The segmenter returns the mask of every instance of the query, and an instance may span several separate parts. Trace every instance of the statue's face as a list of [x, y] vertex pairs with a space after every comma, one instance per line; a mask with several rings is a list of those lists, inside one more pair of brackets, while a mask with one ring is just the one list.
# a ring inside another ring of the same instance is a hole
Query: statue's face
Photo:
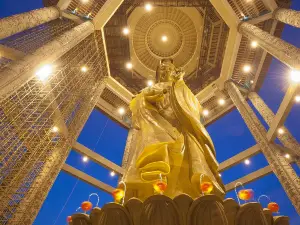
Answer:
[[172, 63], [167, 61], [168, 62], [163, 62], [159, 67], [157, 72], [158, 72], [159, 81], [157, 82], [164, 82], [171, 81], [172, 79], [172, 75], [175, 71], [175, 67]]

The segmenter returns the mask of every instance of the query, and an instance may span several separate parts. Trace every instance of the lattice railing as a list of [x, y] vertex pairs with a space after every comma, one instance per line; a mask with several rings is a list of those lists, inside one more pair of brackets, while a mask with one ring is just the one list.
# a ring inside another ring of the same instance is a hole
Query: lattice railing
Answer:
[[[40, 208], [45, 198], [68, 155], [73, 142], [74, 142], [95, 105], [104, 86], [104, 79], [107, 75], [106, 61], [101, 31], [97, 31], [85, 39], [54, 63], [54, 72], [45, 84], [36, 78], [30, 80], [8, 98], [0, 102], [0, 172], [1, 176], [0, 183], [0, 224], [31, 224]], [[80, 68], [84, 64], [89, 70], [84, 73]], [[60, 129], [57, 133], [52, 130], [55, 125]]]
[[76, 26], [76, 25], [73, 21], [64, 18], [60, 19], [58, 19], [42, 24], [38, 26], [16, 34], [7, 38], [0, 40], [0, 44], [4, 45], [11, 48], [16, 49], [22, 52], [27, 53], [31, 53], [35, 51], [35, 50], [53, 40], [54, 38], [68, 30]]

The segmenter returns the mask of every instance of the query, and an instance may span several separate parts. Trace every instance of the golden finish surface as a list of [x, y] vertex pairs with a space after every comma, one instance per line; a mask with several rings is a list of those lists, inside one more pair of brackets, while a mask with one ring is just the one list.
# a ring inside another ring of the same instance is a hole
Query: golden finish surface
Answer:
[[131, 150], [132, 156], [124, 176], [124, 180], [127, 186], [126, 198], [137, 197], [141, 199], [145, 199], [154, 194], [152, 184], [156, 181], [160, 179], [167, 181], [168, 187], [164, 194], [170, 197], [174, 197], [182, 193], [188, 194], [194, 198], [201, 194], [200, 188], [200, 177], [202, 176], [202, 182], [209, 181], [214, 185], [214, 193], [221, 196], [224, 194], [223, 185], [218, 175], [218, 164], [215, 157], [215, 150], [211, 138], [199, 120], [201, 116], [202, 108], [197, 99], [183, 81], [184, 71], [180, 68], [176, 68], [171, 59], [163, 59], [157, 70], [156, 79], [157, 83], [151, 87], [146, 88], [132, 100], [130, 106], [132, 113], [132, 126], [137, 132], [135, 137], [136, 143]]

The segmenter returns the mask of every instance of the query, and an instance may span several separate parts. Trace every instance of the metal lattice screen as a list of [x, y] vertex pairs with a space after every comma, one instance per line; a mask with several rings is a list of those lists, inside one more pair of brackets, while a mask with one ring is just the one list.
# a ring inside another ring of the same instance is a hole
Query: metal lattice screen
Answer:
[[[52, 76], [44, 83], [35, 77], [30, 80], [8, 98], [0, 102], [0, 200], [0, 224], [31, 224], [39, 210], [68, 155], [72, 144], [76, 139], [89, 115], [94, 107], [104, 85], [104, 80], [107, 75], [106, 61], [101, 31], [96, 31], [55, 62]], [[87, 72], [81, 72], [81, 65], [88, 68]], [[59, 132], [54, 132], [53, 127], [59, 128]]]

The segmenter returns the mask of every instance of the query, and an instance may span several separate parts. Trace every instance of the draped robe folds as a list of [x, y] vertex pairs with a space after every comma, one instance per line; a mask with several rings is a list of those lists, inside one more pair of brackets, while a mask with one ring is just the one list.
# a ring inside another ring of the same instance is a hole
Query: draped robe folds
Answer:
[[186, 85], [182, 79], [176, 81], [164, 82], [156, 84], [153, 87], [145, 89], [133, 99], [130, 105], [132, 113], [132, 125], [136, 132], [134, 144], [130, 150], [130, 159], [123, 178], [127, 186], [126, 198], [133, 197], [144, 199], [153, 194], [152, 184], [161, 178], [167, 181], [168, 187], [164, 194], [172, 198], [179, 194], [185, 193], [195, 198], [201, 194], [200, 187], [200, 175], [202, 181], [210, 181], [214, 186], [213, 192], [220, 196], [224, 196], [224, 187], [218, 175], [218, 164], [215, 157], [215, 150], [211, 138], [200, 121], [200, 117], [202, 109], [197, 99]]

